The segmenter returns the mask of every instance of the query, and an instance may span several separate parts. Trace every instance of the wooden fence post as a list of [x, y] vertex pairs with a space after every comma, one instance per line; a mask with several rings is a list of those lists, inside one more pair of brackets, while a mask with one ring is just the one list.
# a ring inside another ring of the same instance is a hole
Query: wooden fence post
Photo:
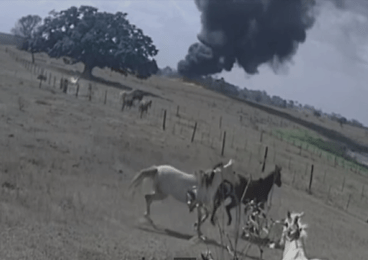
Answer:
[[221, 130], [222, 124], [222, 116], [220, 116], [219, 123], [219, 127]]
[[348, 201], [347, 200], [346, 210], [348, 210], [348, 209], [352, 195], [353, 194], [349, 194]]
[[191, 143], [193, 143], [196, 131], [197, 127], [197, 122], [195, 122], [194, 129], [192, 134]]
[[76, 91], [76, 92], [75, 96], [78, 97], [79, 89], [80, 86], [77, 82]]
[[166, 124], [166, 109], [164, 110], [163, 123], [163, 129], [165, 132]]
[[264, 173], [266, 161], [268, 152], [268, 146], [266, 146], [264, 158], [262, 169], [262, 173], [263, 171]]
[[308, 190], [310, 194], [311, 192], [313, 178], [314, 165], [312, 163], [311, 168], [310, 178], [309, 185], [309, 189]]
[[93, 84], [89, 83], [89, 88], [88, 86], [89, 93], [88, 96], [90, 102], [92, 98], [92, 85]]
[[63, 89], [63, 93], [67, 93], [68, 89], [68, 81], [66, 78], [64, 81]]
[[105, 90], [104, 103], [105, 104], [106, 104], [107, 98], [107, 90]]
[[345, 181], [345, 175], [343, 179], [342, 187], [341, 191], [343, 192], [344, 191]]
[[226, 140], [226, 131], [224, 131], [223, 138], [222, 146], [221, 155], [222, 157], [224, 155], [224, 151]]

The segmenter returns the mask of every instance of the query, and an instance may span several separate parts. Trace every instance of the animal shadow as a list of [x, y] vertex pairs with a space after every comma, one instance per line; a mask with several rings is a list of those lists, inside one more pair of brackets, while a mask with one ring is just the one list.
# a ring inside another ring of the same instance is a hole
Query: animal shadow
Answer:
[[[158, 234], [175, 238], [184, 240], [189, 241], [195, 236], [193, 235], [187, 234], [176, 231], [169, 229], [151, 225], [149, 226], [136, 226], [137, 228], [146, 232], [155, 233], [153, 234]], [[224, 245], [220, 243], [214, 239], [208, 238], [205, 239], [207, 240], [200, 240], [200, 242], [209, 245], [215, 246], [224, 250], [227, 250], [226, 245]], [[259, 260], [259, 258], [246, 254], [237, 251], [237, 255], [246, 257], [250, 259]]]

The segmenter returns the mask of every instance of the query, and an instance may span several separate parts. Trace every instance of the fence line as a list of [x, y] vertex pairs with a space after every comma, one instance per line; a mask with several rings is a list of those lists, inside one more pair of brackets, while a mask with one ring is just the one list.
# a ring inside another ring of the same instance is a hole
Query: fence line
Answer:
[[[337, 177], [334, 171], [339, 170], [348, 170], [354, 173], [358, 173], [360, 169], [351, 167], [346, 168], [348, 163], [322, 150], [288, 139], [280, 133], [276, 133], [258, 128], [257, 123], [253, 126], [245, 125], [246, 116], [242, 115], [240, 121], [238, 115], [231, 117], [218, 116], [217, 122], [212, 119], [212, 125], [202, 119], [189, 116], [189, 109], [182, 105], [170, 106], [161, 102], [154, 102], [149, 114], [142, 119], [153, 126], [162, 128], [165, 133], [170, 133], [183, 139], [190, 143], [200, 142], [203, 146], [213, 149], [220, 156], [247, 158], [250, 160], [241, 160], [251, 165], [256, 164], [261, 174], [265, 169], [267, 154], [273, 155], [273, 163], [283, 165], [283, 182], [301, 190], [305, 190], [350, 213], [359, 212], [362, 218], [366, 219], [365, 213], [359, 208], [364, 208], [368, 201], [365, 191], [365, 184], [353, 179], [348, 179], [344, 176]], [[84, 97], [88, 100], [115, 107], [120, 110], [118, 95], [119, 89], [108, 88], [102, 89], [98, 88], [96, 83], [91, 83], [87, 80], [85, 84], [65, 86], [65, 76], [55, 72], [46, 70], [38, 64], [34, 64], [27, 60], [18, 57], [16, 53], [8, 49], [7, 51], [10, 56], [20, 63], [32, 74], [44, 75], [45, 79], [40, 81], [42, 88], [58, 88], [56, 82], [60, 81], [60, 89], [66, 93], [74, 95], [78, 98]], [[305, 164], [301, 162], [315, 160], [317, 158], [317, 162]], [[243, 133], [245, 137], [243, 142], [238, 133]], [[320, 164], [321, 159], [327, 161], [327, 165]], [[227, 129], [233, 120], [233, 128]], [[255, 122], [255, 118], [251, 115], [250, 119]], [[285, 120], [279, 123], [285, 125]], [[310, 169], [309, 177], [306, 173]], [[249, 135], [254, 134], [254, 139]], [[227, 138], [232, 142], [226, 142]], [[261, 161], [261, 167], [257, 161]]]

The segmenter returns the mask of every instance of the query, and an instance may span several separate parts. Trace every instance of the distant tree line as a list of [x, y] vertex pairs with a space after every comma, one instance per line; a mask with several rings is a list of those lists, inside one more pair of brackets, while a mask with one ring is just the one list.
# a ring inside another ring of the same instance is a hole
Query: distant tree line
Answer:
[[[286, 100], [278, 96], [269, 96], [266, 91], [254, 90], [250, 90], [246, 88], [242, 89], [232, 84], [226, 82], [223, 78], [217, 79], [211, 76], [202, 76], [204, 77], [189, 78], [185, 78], [186, 82], [187, 81], [193, 82], [213, 90], [215, 90], [229, 96], [233, 96], [238, 98], [272, 106], [289, 109], [295, 109], [299, 110], [310, 111], [314, 116], [319, 118], [323, 117], [327, 117], [334, 121], [338, 122], [342, 127], [345, 123], [357, 127], [364, 128], [364, 125], [357, 120], [353, 119], [349, 120], [342, 116], [334, 113], [331, 114], [323, 113], [321, 109], [317, 109], [312, 106], [307, 104], [303, 105], [296, 101], [290, 100]], [[173, 69], [168, 66], [164, 68], [159, 70], [158, 74], [165, 77], [182, 78], [182, 76]]]

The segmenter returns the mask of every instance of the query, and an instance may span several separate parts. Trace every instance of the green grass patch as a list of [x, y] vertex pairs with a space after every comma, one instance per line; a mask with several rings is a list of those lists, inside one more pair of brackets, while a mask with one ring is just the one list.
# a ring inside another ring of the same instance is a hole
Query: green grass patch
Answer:
[[330, 162], [336, 163], [345, 168], [352, 169], [368, 174], [368, 169], [360, 164], [354, 160], [346, 157], [345, 153], [345, 149], [343, 145], [336, 142], [324, 139], [317, 134], [311, 131], [299, 129], [274, 129], [272, 134], [277, 137], [292, 144], [297, 147], [300, 147], [304, 150], [318, 154], [322, 157], [326, 158]]

